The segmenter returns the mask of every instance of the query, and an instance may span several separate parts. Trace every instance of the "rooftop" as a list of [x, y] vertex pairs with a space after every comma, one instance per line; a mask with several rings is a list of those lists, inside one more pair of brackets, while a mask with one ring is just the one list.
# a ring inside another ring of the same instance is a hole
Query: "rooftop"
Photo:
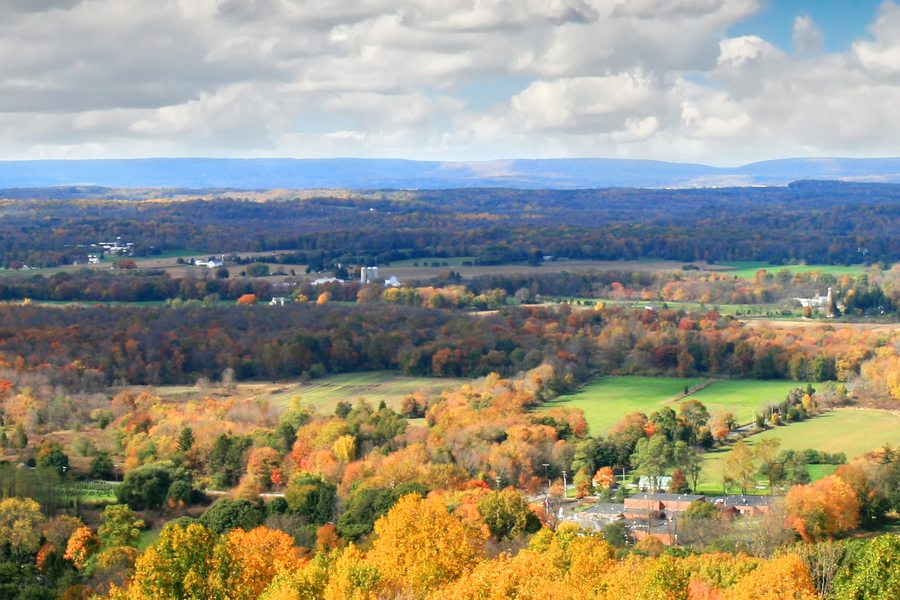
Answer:
[[728, 495], [712, 498], [711, 501], [718, 505], [727, 507], [738, 506], [770, 506], [773, 500], [772, 496], [766, 496], [750, 495], [746, 496], [738, 495]]
[[687, 494], [655, 493], [638, 493], [626, 499], [637, 500], [652, 500], [664, 502], [694, 502], [700, 500], [705, 500], [705, 496], [701, 495]]

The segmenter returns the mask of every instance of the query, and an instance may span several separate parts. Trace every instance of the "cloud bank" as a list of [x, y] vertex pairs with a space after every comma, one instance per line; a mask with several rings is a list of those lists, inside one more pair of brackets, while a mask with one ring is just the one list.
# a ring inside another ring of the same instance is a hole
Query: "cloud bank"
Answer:
[[727, 164], [792, 155], [897, 155], [900, 121], [900, 7], [890, 0], [882, 5], [867, 34], [842, 53], [823, 53], [823, 34], [813, 19], [802, 14], [793, 21], [793, 49], [778, 48], [759, 36], [728, 37], [730, 28], [761, 9], [758, 0], [354, 0], [154, 0], [11, 0], [0, 4], [0, 159], [177, 156], [342, 156], [471, 159], [504, 157], [597, 156], [645, 158]]

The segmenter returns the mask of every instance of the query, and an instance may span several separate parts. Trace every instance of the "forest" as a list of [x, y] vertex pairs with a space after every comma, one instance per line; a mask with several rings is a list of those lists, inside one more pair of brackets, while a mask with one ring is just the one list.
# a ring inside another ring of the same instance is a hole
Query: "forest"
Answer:
[[[442, 598], [894, 599], [900, 584], [896, 561], [900, 548], [900, 333], [895, 324], [900, 298], [897, 192], [894, 186], [804, 183], [781, 188], [679, 190], [284, 192], [188, 191], [30, 190], [6, 194], [0, 209], [0, 377], [0, 598], [207, 598], [334, 599]], [[359, 266], [447, 258], [453, 262], [401, 283], [360, 282]], [[566, 259], [673, 259], [667, 268], [565, 268]], [[134, 244], [132, 253], [86, 266], [90, 244], [119, 238]], [[534, 269], [459, 274], [460, 263], [542, 265]], [[717, 261], [754, 260], [753, 271], [715, 270]], [[665, 383], [656, 394], [638, 388], [650, 380]], [[188, 254], [224, 261], [199, 267]], [[740, 314], [757, 306], [766, 318]]]
[[24, 199], [13, 189], [0, 204], [0, 255], [5, 266], [20, 264], [45, 267], [71, 263], [86, 255], [84, 245], [123, 236], [133, 243], [139, 256], [186, 248], [212, 253], [291, 250], [315, 270], [340, 263], [377, 264], [412, 258], [470, 256], [478, 264], [540, 261], [543, 256], [602, 259], [743, 260], [821, 264], [892, 263], [900, 258], [896, 229], [900, 188], [894, 185], [799, 182], [786, 187], [679, 190], [618, 189], [562, 191], [532, 190], [466, 190], [309, 194], [222, 193], [198, 192], [197, 198], [135, 197], [104, 198], [95, 191], [71, 198], [65, 194]]

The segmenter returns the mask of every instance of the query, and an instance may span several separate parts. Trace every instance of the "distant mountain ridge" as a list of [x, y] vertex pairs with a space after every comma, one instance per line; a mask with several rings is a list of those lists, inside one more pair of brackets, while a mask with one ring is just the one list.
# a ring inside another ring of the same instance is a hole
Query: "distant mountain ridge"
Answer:
[[618, 187], [675, 188], [758, 186], [785, 185], [796, 180], [827, 180], [886, 183], [900, 183], [900, 158], [853, 159], [843, 158], [800, 158], [763, 161], [732, 168], [715, 167], [699, 164], [623, 159], [582, 158], [574, 159], [522, 159], [475, 162], [447, 162], [392, 159], [230, 159], [205, 158], [155, 158], [151, 159], [119, 159], [0, 161], [0, 188], [83, 186], [168, 188], [301, 189], [429, 189], [494, 187], [529, 189], [562, 189]]

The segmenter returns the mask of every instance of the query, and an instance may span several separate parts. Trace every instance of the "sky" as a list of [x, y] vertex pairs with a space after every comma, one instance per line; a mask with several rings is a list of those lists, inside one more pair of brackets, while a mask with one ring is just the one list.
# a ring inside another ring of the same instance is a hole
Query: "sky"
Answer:
[[510, 158], [618, 157], [729, 165], [794, 156], [900, 156], [900, 5], [890, 0], [71, 0], [0, 0], [0, 159], [175, 157], [383, 157], [440, 160], [484, 160]]

